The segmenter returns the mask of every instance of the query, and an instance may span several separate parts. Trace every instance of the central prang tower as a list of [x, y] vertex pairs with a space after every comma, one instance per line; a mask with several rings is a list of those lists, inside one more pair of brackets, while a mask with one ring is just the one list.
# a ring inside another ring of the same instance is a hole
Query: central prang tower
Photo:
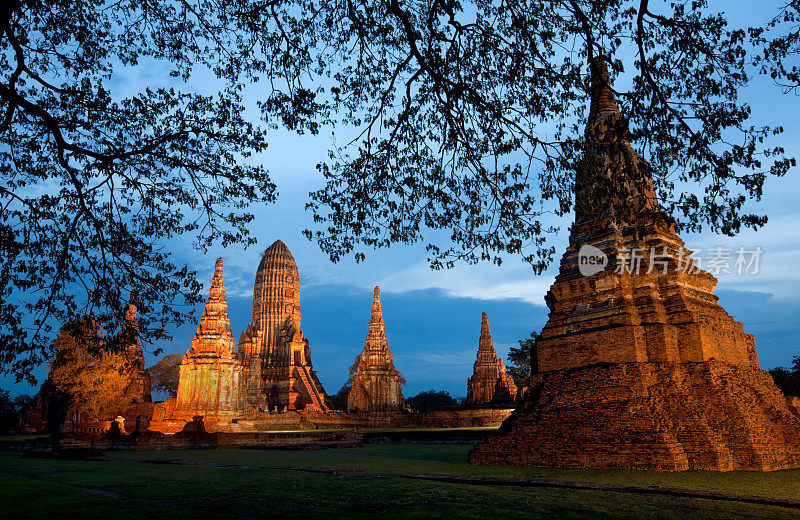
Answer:
[[238, 352], [244, 369], [242, 391], [244, 401], [249, 405], [263, 411], [272, 410], [327, 410], [327, 396], [311, 364], [309, 343], [300, 330], [301, 319], [299, 275], [295, 260], [284, 243], [278, 239], [264, 252], [255, 277], [251, 322], [240, 338]]

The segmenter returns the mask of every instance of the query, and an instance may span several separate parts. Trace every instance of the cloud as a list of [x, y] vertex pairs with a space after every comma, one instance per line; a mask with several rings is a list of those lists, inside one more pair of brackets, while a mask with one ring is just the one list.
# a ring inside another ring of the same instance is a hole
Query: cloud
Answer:
[[382, 278], [380, 284], [383, 290], [390, 292], [405, 292], [428, 289], [440, 289], [452, 297], [485, 300], [520, 300], [536, 305], [544, 306], [544, 295], [554, 280], [555, 274], [550, 272], [537, 276], [525, 265], [514, 266], [507, 264], [499, 267], [491, 264], [481, 264], [474, 266], [460, 265], [452, 269], [436, 271], [431, 270], [425, 262], [419, 262], [407, 268]]
[[[703, 249], [698, 256], [704, 257], [710, 248], [722, 247], [730, 249], [732, 255], [731, 272], [715, 274], [719, 281], [717, 289], [767, 293], [780, 300], [798, 301], [797, 287], [800, 287], [800, 270], [797, 265], [800, 260], [800, 245], [794, 237], [797, 237], [797, 224], [800, 220], [800, 213], [783, 213], [771, 218], [765, 227], [757, 231], [747, 230], [734, 237], [728, 237], [711, 233], [685, 236], [684, 240], [690, 249]], [[732, 267], [737, 255], [736, 251], [741, 247], [750, 252], [760, 246], [762, 251], [757, 272], [753, 274], [746, 272], [740, 275]]]

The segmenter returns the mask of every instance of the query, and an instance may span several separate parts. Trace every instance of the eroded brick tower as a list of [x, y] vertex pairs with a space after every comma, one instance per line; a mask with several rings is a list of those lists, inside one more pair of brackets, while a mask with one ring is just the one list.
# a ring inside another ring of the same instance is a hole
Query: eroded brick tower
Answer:
[[278, 239], [263, 254], [255, 279], [251, 322], [239, 339], [239, 354], [244, 371], [243, 397], [247, 404], [260, 410], [324, 410], [328, 408], [326, 394], [311, 364], [309, 343], [300, 330], [301, 320], [299, 274], [295, 261], [285, 244]]
[[211, 286], [202, 317], [192, 341], [192, 348], [187, 351], [181, 362], [180, 368], [179, 385], [174, 412], [185, 415], [197, 415], [212, 416], [234, 414], [241, 408], [239, 385], [241, 374], [241, 366], [234, 352], [235, 341], [230, 326], [223, 277], [223, 261], [220, 257], [215, 264], [215, 270]]
[[385, 325], [383, 318], [379, 287], [375, 286], [371, 314], [367, 334], [362, 352], [356, 359], [354, 372], [351, 381], [351, 388], [348, 398], [348, 410], [353, 411], [368, 412], [400, 410], [404, 409], [404, 400], [402, 390], [405, 381], [399, 371], [395, 370], [392, 353], [389, 348]]
[[126, 377], [129, 377], [129, 383], [125, 390], [125, 394], [130, 397], [132, 402], [136, 403], [151, 402], [151, 377], [145, 366], [145, 361], [139, 337], [137, 310], [134, 292], [131, 296], [127, 305], [120, 338], [124, 346], [124, 353], [127, 363]]
[[[673, 227], [659, 212], [648, 164], [630, 147], [627, 128], [612, 95], [607, 68], [602, 59], [595, 59], [590, 66], [592, 76], [591, 109], [586, 131], [587, 148], [576, 182], [576, 220], [556, 280], [545, 298], [551, 313], [537, 345], [538, 373], [533, 376], [526, 400], [502, 426], [499, 434], [473, 450], [470, 457], [472, 463], [529, 466], [660, 469], [773, 470], [800, 466], [800, 418], [794, 415], [768, 373], [759, 368], [754, 338], [717, 303], [715, 277], [687, 262], [689, 254]], [[589, 257], [605, 262], [587, 263]]]
[[503, 362], [497, 355], [493, 345], [487, 314], [483, 312], [482, 317], [481, 330], [477, 355], [473, 370], [473, 376], [468, 379], [468, 391], [466, 403], [472, 405], [509, 404], [514, 402], [517, 388], [512, 379], [506, 372]]

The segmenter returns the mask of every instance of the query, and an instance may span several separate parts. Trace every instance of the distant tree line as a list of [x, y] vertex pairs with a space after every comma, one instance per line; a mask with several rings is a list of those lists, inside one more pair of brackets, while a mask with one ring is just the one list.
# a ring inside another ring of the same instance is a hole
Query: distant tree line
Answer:
[[791, 367], [776, 367], [768, 371], [772, 376], [777, 386], [785, 395], [792, 396], [800, 396], [800, 356], [794, 356]]
[[20, 414], [26, 409], [33, 405], [35, 398], [27, 394], [21, 394], [12, 398], [9, 391], [0, 389], [0, 432], [6, 433], [17, 429]]
[[405, 400], [405, 405], [415, 411], [422, 412], [446, 409], [456, 407], [462, 404], [464, 400], [462, 397], [457, 397], [444, 390], [439, 391], [431, 389], [432, 390], [423, 391], [416, 395]]

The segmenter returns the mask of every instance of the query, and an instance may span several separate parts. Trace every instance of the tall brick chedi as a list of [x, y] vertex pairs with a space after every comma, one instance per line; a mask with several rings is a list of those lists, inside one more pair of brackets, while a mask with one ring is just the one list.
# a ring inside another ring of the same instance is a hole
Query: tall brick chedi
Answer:
[[469, 378], [467, 383], [468, 391], [466, 400], [467, 404], [476, 405], [499, 404], [509, 404], [514, 402], [517, 389], [512, 379], [506, 372], [503, 362], [497, 355], [493, 345], [487, 314], [483, 312], [477, 357], [474, 365], [473, 376]]
[[551, 313], [535, 349], [539, 372], [534, 375], [526, 399], [503, 425], [497, 435], [472, 450], [470, 462], [481, 464], [602, 468], [749, 470], [773, 470], [800, 466], [800, 419], [793, 414], [768, 373], [759, 368], [754, 338], [720, 306], [714, 292], [717, 279], [687, 261], [689, 254], [669, 221], [660, 214], [648, 164], [631, 148], [625, 123], [612, 95], [607, 67], [601, 59], [591, 62], [591, 107], [586, 132], [587, 148], [576, 179], [576, 220], [556, 280], [545, 298]]
[[309, 343], [300, 330], [301, 317], [299, 275], [295, 261], [285, 244], [279, 240], [265, 250], [258, 268], [255, 279], [251, 322], [241, 336], [239, 343], [239, 355], [244, 371], [242, 394], [248, 406], [263, 410], [324, 410], [328, 408], [328, 399], [311, 363]]
[[192, 348], [185, 354], [180, 366], [179, 386], [174, 412], [185, 415], [220, 415], [233, 414], [240, 408], [239, 393], [239, 382], [241, 374], [241, 367], [234, 353], [235, 341], [231, 330], [223, 281], [223, 262], [220, 257], [216, 262], [209, 296], [200, 322], [192, 341]]
[[348, 396], [348, 410], [353, 411], [368, 412], [400, 410], [404, 409], [404, 402], [402, 390], [405, 381], [399, 371], [395, 369], [392, 353], [389, 348], [385, 325], [383, 317], [380, 295], [380, 289], [377, 285], [374, 289], [374, 296], [368, 330], [363, 349], [360, 355], [356, 357], [351, 383], [351, 389]]

